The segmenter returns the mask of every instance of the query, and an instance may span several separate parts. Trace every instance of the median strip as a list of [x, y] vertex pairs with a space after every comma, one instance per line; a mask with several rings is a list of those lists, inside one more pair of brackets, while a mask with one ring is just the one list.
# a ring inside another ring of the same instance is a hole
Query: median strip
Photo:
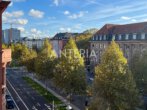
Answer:
[[[54, 104], [56, 105], [60, 105], [64, 103], [61, 101], [55, 96], [43, 87], [39, 84], [31, 79], [32, 78], [27, 77], [23, 77], [24, 80], [35, 90], [48, 101], [48, 103], [52, 104], [54, 100]], [[60, 107], [60, 110], [66, 110], [65, 107]]]

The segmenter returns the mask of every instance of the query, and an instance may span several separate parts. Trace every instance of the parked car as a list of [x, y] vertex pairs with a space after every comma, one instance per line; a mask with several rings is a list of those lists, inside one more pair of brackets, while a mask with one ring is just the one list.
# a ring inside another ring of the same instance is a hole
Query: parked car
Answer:
[[11, 96], [10, 95], [6, 95], [5, 97], [6, 101], [8, 100], [12, 100]]
[[15, 108], [13, 100], [7, 100], [6, 103], [6, 108], [9, 109], [14, 109]]
[[15, 108], [14, 103], [11, 96], [9, 95], [7, 95], [5, 96], [6, 100], [6, 108], [9, 109], [14, 109]]

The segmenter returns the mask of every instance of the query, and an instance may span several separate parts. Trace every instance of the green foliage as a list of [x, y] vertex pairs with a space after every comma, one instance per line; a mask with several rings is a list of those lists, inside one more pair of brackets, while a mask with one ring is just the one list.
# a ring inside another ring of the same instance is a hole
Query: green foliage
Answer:
[[7, 49], [8, 47], [8, 45], [4, 44], [2, 44], [2, 49]]
[[143, 90], [144, 93], [147, 93], [147, 88], [146, 90], [147, 86], [147, 51], [145, 51], [142, 55], [138, 52], [135, 53], [137, 54], [134, 54], [133, 58], [131, 60], [131, 70], [133, 74], [138, 87], [139, 88], [142, 90]]
[[92, 36], [92, 34], [88, 33], [82, 33], [84, 34], [80, 34], [76, 36], [76, 43], [79, 49], [88, 49], [89, 45], [89, 41]]
[[36, 57], [35, 66], [35, 71], [40, 78], [48, 79], [49, 77], [49, 79], [53, 77], [54, 63], [54, 59], [55, 61], [56, 55], [54, 51], [53, 51], [51, 43], [46, 39], [44, 42], [44, 45], [40, 53], [39, 52], [37, 59]]
[[56, 85], [61, 88], [62, 88], [68, 93], [74, 93], [76, 94], [85, 93], [86, 89], [86, 80], [84, 68], [84, 63], [83, 59], [80, 54], [74, 41], [71, 37], [70, 39], [64, 48], [62, 52], [61, 57], [59, 60], [58, 65], [56, 65], [56, 69], [55, 80], [54, 80]]
[[34, 60], [37, 55], [36, 52], [27, 48], [26, 45], [25, 45], [18, 43], [16, 44], [11, 44], [12, 56], [12, 61], [11, 66], [26, 66], [29, 71], [34, 71], [34, 70], [33, 67], [34, 69], [33, 63], [34, 65]]
[[100, 65], [98, 65], [95, 69], [95, 77], [93, 93], [93, 103], [95, 103], [91, 105], [91, 108], [96, 108], [96, 110], [100, 110], [99, 107], [99, 106], [105, 110], [135, 110], [135, 109], [138, 105], [139, 99], [138, 92], [136, 88], [136, 85], [133, 79], [133, 77], [130, 70], [128, 69], [127, 62], [126, 58], [123, 55], [122, 51], [120, 50], [118, 45], [113, 41], [112, 41], [110, 45], [106, 50], [102, 57]]
[[35, 72], [35, 60], [37, 56], [37, 55], [36, 51], [32, 50], [30, 50], [29, 54], [30, 54], [28, 58], [25, 62], [25, 66], [26, 66], [28, 71], [31, 72]]

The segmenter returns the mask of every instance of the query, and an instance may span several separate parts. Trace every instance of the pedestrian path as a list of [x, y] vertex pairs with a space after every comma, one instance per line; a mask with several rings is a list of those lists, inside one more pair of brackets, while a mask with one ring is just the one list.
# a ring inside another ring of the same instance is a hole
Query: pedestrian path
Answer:
[[[66, 99], [60, 95], [58, 94], [54, 91], [48, 87], [45, 87], [47, 86], [40, 81], [35, 78], [31, 75], [28, 75], [28, 77], [29, 77], [33, 80], [39, 84], [43, 87], [45, 88], [51, 93], [59, 99], [64, 103], [67, 105], [69, 104], [67, 99]], [[70, 107], [71, 105], [73, 109], [76, 110], [80, 110], [80, 109], [71, 103], [70, 102]]]

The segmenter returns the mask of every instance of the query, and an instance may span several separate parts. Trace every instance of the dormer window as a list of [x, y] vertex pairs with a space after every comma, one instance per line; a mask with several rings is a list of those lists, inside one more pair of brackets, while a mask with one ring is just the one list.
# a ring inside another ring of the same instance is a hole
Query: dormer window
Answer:
[[135, 32], [133, 35], [133, 40], [136, 40], [136, 36], [137, 37]]
[[126, 34], [126, 35], [125, 39], [128, 40], [129, 38], [129, 34]]
[[145, 39], [145, 33], [143, 33], [142, 32], [141, 37], [142, 40]]

